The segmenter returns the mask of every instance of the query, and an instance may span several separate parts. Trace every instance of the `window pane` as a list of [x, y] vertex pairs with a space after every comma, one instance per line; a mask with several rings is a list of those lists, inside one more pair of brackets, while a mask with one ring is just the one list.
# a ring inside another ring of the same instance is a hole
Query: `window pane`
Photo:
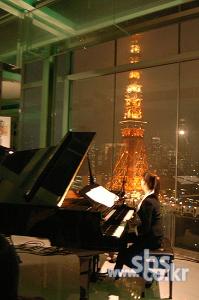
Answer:
[[19, 19], [18, 18], [13, 16], [9, 21], [5, 22], [1, 22], [0, 31], [0, 40], [2, 41], [0, 44], [0, 51], [1, 61], [8, 63], [15, 64], [16, 64], [16, 53], [18, 38], [19, 23]]
[[24, 89], [23, 94], [23, 113], [21, 123], [22, 127], [21, 144], [21, 149], [31, 149], [38, 148], [40, 143], [40, 132], [41, 102], [42, 88], [40, 87], [36, 87], [32, 88]]
[[182, 23], [181, 26], [181, 52], [191, 51], [195, 51], [199, 49], [199, 37], [198, 33], [199, 23], [199, 19], [193, 19], [195, 20], [190, 20]]
[[30, 83], [40, 81], [42, 80], [42, 76], [43, 72], [42, 73], [43, 67], [43, 62], [41, 61], [36, 61], [34, 62], [25, 64], [24, 67], [24, 83]]
[[73, 71], [74, 73], [79, 72], [108, 67], [110, 67], [114, 65], [114, 43], [113, 41], [105, 43], [101, 44], [100, 44], [96, 46], [88, 48], [84, 48], [80, 50], [75, 51], [74, 56], [74, 60]]
[[[95, 176], [98, 183], [104, 185], [107, 175], [110, 171], [110, 165], [112, 161], [110, 153], [110, 147], [113, 142], [114, 114], [114, 96], [113, 92], [114, 84], [113, 75], [107, 76], [74, 82], [72, 90], [72, 113], [71, 128], [75, 131], [92, 131], [96, 132], [96, 137], [90, 150], [90, 159], [92, 171]], [[82, 167], [78, 180], [84, 185], [87, 184], [88, 174], [88, 168], [87, 165]]]
[[[140, 81], [142, 93], [142, 100], [141, 104], [142, 116], [142, 121], [148, 123], [143, 127], [145, 128], [144, 137], [147, 153], [147, 158], [150, 169], [157, 172], [161, 177], [162, 185], [162, 189], [167, 189], [174, 186], [175, 156], [175, 147], [177, 104], [177, 65], [173, 65], [169, 66], [160, 67], [138, 71], [140, 75]], [[129, 83], [129, 73], [123, 73], [121, 74], [117, 74], [117, 93], [116, 99], [117, 103], [116, 126], [116, 131], [115, 135], [118, 136], [118, 140], [122, 141], [119, 121], [124, 120], [125, 100], [125, 91]], [[172, 156], [173, 158], [172, 163], [168, 165], [168, 163]]]
[[199, 230], [197, 217], [199, 216], [199, 147], [198, 142], [199, 130], [198, 123], [199, 107], [198, 103], [199, 99], [199, 86], [198, 82], [199, 72], [199, 61], [181, 63], [181, 96], [179, 116], [179, 138], [178, 161], [178, 199], [177, 206], [181, 214], [181, 216], [176, 219], [176, 246], [193, 250], [199, 250]]
[[132, 45], [138, 45], [140, 49], [139, 48], [139, 53], [137, 56], [137, 62], [139, 61], [153, 59], [163, 58], [177, 53], [178, 48], [177, 45], [177, 39], [178, 29], [177, 25], [169, 26], [149, 31], [139, 34], [128, 37], [122, 38], [118, 40], [117, 57], [117, 63], [118, 65], [130, 63], [131, 57], [134, 57], [130, 52]]

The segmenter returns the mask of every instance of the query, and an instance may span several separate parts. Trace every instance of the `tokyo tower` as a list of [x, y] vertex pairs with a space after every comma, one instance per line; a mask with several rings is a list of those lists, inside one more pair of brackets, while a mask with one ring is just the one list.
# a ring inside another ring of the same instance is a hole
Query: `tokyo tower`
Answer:
[[[120, 121], [121, 127], [121, 132], [123, 145], [121, 152], [117, 161], [116, 162], [111, 182], [109, 182], [107, 187], [112, 190], [129, 192], [134, 194], [141, 191], [140, 180], [141, 182], [141, 177], [148, 167], [145, 147], [143, 138], [144, 136], [144, 125], [147, 123], [142, 120], [142, 87], [140, 80], [141, 75], [139, 71], [134, 70], [129, 73], [128, 84], [126, 88], [124, 100], [125, 100], [123, 120]], [[137, 39], [134, 39], [131, 44], [130, 52], [131, 54], [130, 59], [130, 63], [137, 63], [140, 59], [141, 49]]]

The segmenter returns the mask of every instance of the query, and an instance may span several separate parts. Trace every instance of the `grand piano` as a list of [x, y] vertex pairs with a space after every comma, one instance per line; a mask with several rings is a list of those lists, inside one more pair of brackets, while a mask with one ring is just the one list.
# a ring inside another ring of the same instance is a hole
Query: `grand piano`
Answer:
[[[0, 175], [0, 232], [8, 236], [12, 235], [29, 236], [49, 239], [52, 246], [62, 247], [78, 252], [79, 249], [86, 249], [90, 251], [118, 251], [124, 233], [127, 220], [131, 218], [133, 214], [133, 210], [128, 208], [122, 201], [116, 201], [112, 207], [106, 206], [106, 198], [101, 204], [81, 194], [72, 192], [71, 186], [77, 173], [86, 157], [90, 145], [94, 137], [95, 133], [91, 132], [69, 132], [57, 146], [43, 149], [37, 149], [21, 151], [9, 151], [6, 149], [1, 149]], [[80, 299], [87, 299], [85, 295], [80, 295]]]

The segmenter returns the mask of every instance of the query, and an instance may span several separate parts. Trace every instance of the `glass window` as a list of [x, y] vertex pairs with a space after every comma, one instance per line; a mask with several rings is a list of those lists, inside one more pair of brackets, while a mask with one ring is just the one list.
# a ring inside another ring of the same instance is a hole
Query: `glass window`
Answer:
[[12, 17], [7, 22], [3, 23], [3, 20], [0, 27], [0, 41], [1, 39], [0, 48], [0, 53], [1, 61], [8, 63], [15, 64], [16, 64], [16, 51], [18, 39], [18, 35], [19, 25], [20, 23], [17, 17]]
[[[72, 98], [72, 129], [77, 130], [90, 130], [94, 129], [97, 133], [97, 138], [91, 152], [92, 162], [96, 177], [100, 178], [100, 183], [106, 186], [113, 181], [112, 187], [122, 188], [122, 182], [118, 180], [126, 166], [124, 146], [128, 138], [122, 134], [128, 129], [128, 120], [135, 117], [135, 110], [139, 121], [143, 122], [144, 134], [141, 142], [145, 151], [145, 158], [149, 169], [159, 175], [161, 179], [161, 198], [165, 235], [174, 239], [175, 246], [197, 251], [199, 246], [198, 218], [199, 214], [198, 199], [199, 182], [198, 137], [198, 121], [199, 108], [198, 104], [199, 94], [198, 90], [199, 62], [193, 61], [184, 63], [168, 65], [120, 73], [112, 75], [74, 82]], [[117, 40], [117, 64], [135, 63], [143, 60], [163, 58], [177, 53], [178, 45], [178, 24]], [[139, 89], [134, 92], [134, 98], [138, 100], [140, 106], [130, 110], [128, 106], [129, 102], [128, 90], [134, 91], [135, 86]], [[141, 157], [144, 152], [135, 150], [136, 137], [133, 142], [129, 142], [132, 157]], [[198, 22], [194, 20], [182, 23], [181, 34], [181, 39], [185, 38], [186, 26], [192, 26]], [[185, 49], [197, 49], [195, 42]], [[90, 64], [95, 63], [94, 56], [90, 55]], [[125, 173], [125, 182], [123, 188], [127, 187], [127, 173]], [[182, 39], [181, 50], [186, 47]], [[134, 120], [131, 124], [131, 131], [135, 125]], [[159, 38], [164, 35], [164, 39]]]
[[23, 99], [22, 110], [23, 112], [21, 122], [22, 131], [21, 140], [21, 149], [31, 149], [38, 148], [40, 145], [40, 136], [41, 114], [41, 105], [42, 87], [36, 87], [32, 88], [24, 89], [23, 94]]
[[73, 71], [74, 73], [79, 72], [102, 68], [110, 67], [114, 65], [114, 42], [112, 41], [110, 42], [104, 43], [93, 47], [85, 48], [84, 47], [80, 50], [75, 51], [74, 56], [74, 62]]
[[40, 61], [37, 61], [25, 64], [24, 67], [24, 73], [23, 77], [24, 79], [24, 83], [30, 83], [40, 81], [42, 80], [43, 68], [43, 61], [39, 60]]
[[[75, 131], [92, 131], [96, 132], [96, 138], [90, 150], [91, 167], [98, 183], [103, 185], [106, 180], [111, 168], [112, 159], [110, 150], [113, 144], [114, 116], [114, 108], [115, 104], [114, 99], [114, 75], [101, 77], [73, 82], [72, 92], [71, 117], [71, 128]], [[87, 184], [88, 176], [88, 170], [87, 166], [81, 169], [79, 180], [81, 179], [83, 185]]]
[[182, 63], [181, 66], [180, 79], [181, 93], [179, 113], [178, 136], [178, 166], [177, 189], [177, 193], [178, 197], [176, 206], [180, 212], [181, 216], [176, 216], [176, 246], [192, 250], [199, 250], [199, 230], [197, 217], [199, 216], [199, 147], [198, 142], [199, 130], [198, 123], [199, 107], [198, 103], [199, 95], [199, 87], [198, 83], [199, 69], [199, 61]]
[[196, 19], [190, 20], [182, 23], [181, 26], [181, 52], [193, 51], [197, 51], [199, 47], [199, 37], [198, 32], [199, 24], [199, 20], [198, 18]]
[[[133, 169], [139, 160], [146, 160], [140, 167], [140, 173], [142, 168], [147, 167], [152, 171], [158, 174], [161, 178], [161, 183], [162, 193], [167, 197], [173, 196], [175, 184], [174, 178], [175, 172], [176, 121], [177, 113], [177, 86], [178, 81], [176, 64], [171, 66], [167, 66], [135, 71], [136, 79], [132, 77], [132, 72], [117, 74], [116, 104], [115, 123], [115, 135], [118, 143], [129, 143], [130, 161], [132, 161], [131, 171], [128, 170], [129, 182], [134, 175]], [[122, 130], [127, 132], [127, 129], [136, 130], [137, 126], [143, 128], [143, 138], [136, 134], [132, 138], [122, 134]], [[132, 90], [136, 84], [141, 90], [131, 93], [131, 99], [136, 98], [137, 103], [133, 104], [130, 110], [128, 107], [129, 103], [127, 94], [127, 90], [132, 86]], [[121, 162], [121, 169], [126, 167], [124, 162]], [[138, 157], [135, 159], [132, 157]]]
[[138, 62], [144, 60], [163, 58], [177, 53], [178, 49], [177, 43], [178, 29], [177, 25], [174, 25], [161, 28], [130, 36], [124, 38], [118, 39], [117, 46], [118, 44], [117, 51], [117, 65], [126, 64], [132, 62]]

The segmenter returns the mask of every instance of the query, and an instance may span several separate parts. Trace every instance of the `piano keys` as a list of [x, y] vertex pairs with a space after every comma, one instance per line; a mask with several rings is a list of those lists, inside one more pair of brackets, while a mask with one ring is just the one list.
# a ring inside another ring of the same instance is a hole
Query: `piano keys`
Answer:
[[116, 236], [114, 237], [120, 238], [124, 231], [126, 226], [126, 222], [132, 218], [134, 213], [134, 210], [130, 209], [125, 216], [120, 224], [116, 229], [112, 235], [112, 236]]

